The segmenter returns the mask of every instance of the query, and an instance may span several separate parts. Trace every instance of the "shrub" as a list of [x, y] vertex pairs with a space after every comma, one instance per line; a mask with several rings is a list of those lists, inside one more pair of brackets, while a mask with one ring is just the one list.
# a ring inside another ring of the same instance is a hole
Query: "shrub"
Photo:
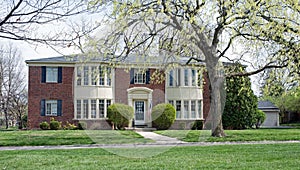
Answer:
[[61, 122], [57, 121], [52, 118], [50, 122], [50, 129], [53, 130], [57, 130], [61, 129]]
[[123, 104], [116, 103], [111, 105], [107, 108], [107, 112], [108, 122], [109, 120], [112, 124], [113, 122], [114, 129], [123, 129], [128, 126], [130, 121], [133, 119], [134, 115], [134, 111], [132, 107], [124, 104]]
[[75, 130], [79, 128], [74, 124], [70, 123], [67, 121], [65, 126], [63, 126], [63, 129], [66, 130]]
[[261, 124], [265, 121], [266, 117], [265, 113], [261, 110], [257, 109], [256, 111], [255, 120], [255, 122], [256, 120], [255, 125], [257, 129], [260, 128]]
[[78, 129], [81, 130], [87, 129], [87, 123], [86, 122], [82, 122], [82, 121], [78, 123]]
[[45, 121], [40, 123], [40, 128], [43, 130], [48, 130], [49, 129], [49, 125], [48, 122]]
[[196, 120], [193, 124], [191, 128], [193, 130], [202, 130], [203, 128], [203, 120]]
[[[251, 82], [249, 77], [226, 77], [226, 97], [224, 111], [222, 117], [222, 121], [224, 129], [243, 129], [252, 128], [255, 123], [255, 113], [257, 109], [257, 98], [254, 94], [251, 88]], [[239, 72], [245, 71], [241, 65], [237, 66], [227, 67], [228, 71]], [[225, 97], [222, 92], [221, 97]]]
[[159, 130], [165, 130], [171, 127], [175, 120], [176, 114], [175, 108], [170, 104], [166, 104], [162, 103], [164, 104], [159, 104], [154, 107], [153, 106], [152, 114], [151, 112], [153, 126], [155, 127]]

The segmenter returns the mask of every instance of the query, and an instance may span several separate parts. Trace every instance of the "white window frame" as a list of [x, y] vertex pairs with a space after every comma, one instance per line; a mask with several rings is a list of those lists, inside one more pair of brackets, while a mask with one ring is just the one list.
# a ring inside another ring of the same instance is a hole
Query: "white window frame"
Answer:
[[58, 67], [46, 67], [46, 83], [57, 83], [58, 81]]
[[176, 100], [175, 103], [176, 117], [176, 119], [181, 119], [182, 113], [181, 109], [182, 111], [182, 101], [180, 100]]
[[174, 70], [170, 70], [169, 73], [169, 80], [168, 85], [169, 87], [173, 87], [174, 85]]
[[80, 100], [76, 100], [76, 117], [77, 119], [81, 119], [82, 117], [82, 101]]
[[146, 84], [146, 72], [142, 70], [138, 69], [134, 69], [134, 84]]
[[[46, 117], [47, 116], [57, 116], [57, 110], [58, 112], [57, 108], [58, 104], [57, 100], [46, 100], [45, 103], [46, 107], [45, 105], [46, 108], [45, 109], [46, 114], [45, 112]], [[50, 109], [50, 114], [49, 112]]]
[[83, 69], [83, 85], [86, 85], [84, 86], [89, 85], [90, 85], [89, 81], [90, 83], [89, 78], [90, 74], [88, 73], [90, 73], [89, 68], [89, 66], [84, 66]]
[[97, 117], [97, 101], [98, 100], [94, 99], [89, 100], [92, 101], [90, 103], [91, 107], [90, 105], [91, 109], [91, 119], [96, 119]]

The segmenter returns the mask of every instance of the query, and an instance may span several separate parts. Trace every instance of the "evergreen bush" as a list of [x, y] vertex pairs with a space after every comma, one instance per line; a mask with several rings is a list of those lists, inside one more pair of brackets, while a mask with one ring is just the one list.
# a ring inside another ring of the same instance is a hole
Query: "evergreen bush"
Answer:
[[43, 122], [41, 122], [40, 125], [39, 125], [42, 130], [48, 130], [49, 128], [49, 123], [45, 121]]
[[132, 107], [124, 104], [117, 103], [110, 105], [107, 109], [107, 113], [108, 121], [113, 124], [115, 130], [116, 129], [123, 129], [126, 127], [128, 127], [130, 121], [133, 119], [134, 115], [134, 111]]
[[171, 104], [167, 104], [163, 103], [164, 104], [159, 104], [154, 107], [153, 107], [151, 115], [152, 117], [152, 121], [153, 127], [157, 128], [159, 130], [165, 130], [171, 127], [171, 126], [174, 122], [176, 117], [176, 113], [175, 109]]

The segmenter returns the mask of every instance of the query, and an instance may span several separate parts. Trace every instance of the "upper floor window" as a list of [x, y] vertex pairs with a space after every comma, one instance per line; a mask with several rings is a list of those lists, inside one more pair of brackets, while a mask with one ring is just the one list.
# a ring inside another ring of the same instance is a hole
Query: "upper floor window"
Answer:
[[50, 67], [42, 66], [42, 78], [41, 82], [44, 83], [62, 83], [62, 67]]
[[150, 70], [146, 70], [146, 71], [142, 69], [131, 69], [130, 74], [130, 83], [133, 84], [149, 84], [150, 80]]
[[86, 66], [82, 67], [77, 67], [77, 85], [92, 85], [107, 86], [111, 86], [111, 68], [103, 66]]
[[172, 70], [170, 70], [169, 75], [169, 86], [172, 87], [173, 85], [174, 75], [174, 71]]
[[191, 72], [192, 76], [191, 74], [192, 83], [192, 86], [196, 86], [196, 70], [192, 69]]
[[84, 85], [89, 85], [89, 67], [88, 66], [84, 66], [83, 70], [84, 72]]
[[202, 78], [200, 73], [197, 72], [199, 71], [195, 69], [191, 69], [187, 68], [183, 69], [177, 68], [179, 69], [174, 69], [169, 71], [168, 76], [168, 84], [166, 84], [170, 87], [177, 86], [196, 86], [200, 87], [201, 83], [201, 80], [197, 80]]
[[188, 72], [189, 70], [188, 69], [184, 69], [184, 85], [187, 86], [189, 85], [189, 76]]

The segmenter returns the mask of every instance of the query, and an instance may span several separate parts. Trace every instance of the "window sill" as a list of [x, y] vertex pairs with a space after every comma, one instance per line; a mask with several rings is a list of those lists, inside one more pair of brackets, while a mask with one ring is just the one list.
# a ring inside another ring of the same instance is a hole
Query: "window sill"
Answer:
[[108, 118], [81, 118], [79, 119], [75, 118], [72, 120], [80, 120], [78, 121], [83, 120], [108, 120]]

